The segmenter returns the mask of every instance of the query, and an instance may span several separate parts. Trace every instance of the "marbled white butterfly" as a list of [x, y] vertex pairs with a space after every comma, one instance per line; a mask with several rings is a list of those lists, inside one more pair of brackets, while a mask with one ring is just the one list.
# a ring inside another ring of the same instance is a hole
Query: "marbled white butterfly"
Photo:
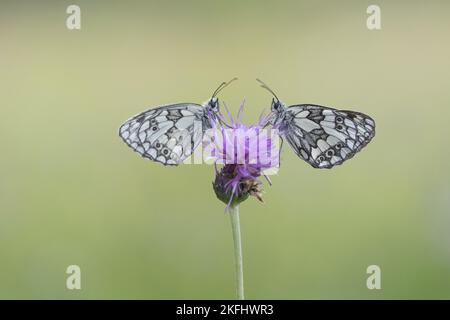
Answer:
[[220, 122], [219, 111], [219, 102], [217, 97], [217, 93], [238, 78], [234, 78], [228, 82], [224, 82], [215, 90], [210, 99], [202, 105], [194, 103], [180, 103], [161, 106], [142, 112], [126, 121], [119, 129], [119, 134], [126, 144], [143, 157], [162, 163], [164, 165], [177, 165], [181, 163], [192, 154], [193, 150], [197, 147], [202, 140], [204, 131], [213, 127], [215, 123]]
[[339, 110], [328, 107], [312, 104], [302, 104], [287, 106], [279, 100], [272, 90], [266, 85], [261, 80], [257, 79], [261, 86], [273, 94], [271, 109], [272, 116], [270, 122], [273, 126], [279, 130], [281, 137], [284, 137], [297, 155], [315, 168], [331, 168], [342, 163], [351, 158], [371, 141], [375, 134], [375, 122], [371, 117], [359, 112], [343, 110]]

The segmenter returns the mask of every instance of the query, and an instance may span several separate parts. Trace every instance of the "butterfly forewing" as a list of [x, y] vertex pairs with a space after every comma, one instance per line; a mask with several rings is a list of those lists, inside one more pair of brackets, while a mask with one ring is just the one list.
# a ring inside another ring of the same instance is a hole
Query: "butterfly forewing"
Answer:
[[344, 162], [352, 157], [366, 145], [368, 144], [375, 134], [375, 123], [373, 119], [368, 116], [358, 112], [342, 110], [338, 110], [322, 106], [309, 104], [305, 105], [297, 105], [286, 108], [285, 114], [281, 128], [283, 134], [297, 155], [309, 163], [316, 168], [331, 168]]
[[148, 110], [137, 115], [125, 122], [119, 129], [119, 134], [127, 145], [144, 157], [161, 163], [165, 165], [177, 165], [183, 162], [186, 158], [190, 156], [194, 148], [201, 142], [204, 123], [204, 107], [194, 103], [182, 103], [164, 106]]

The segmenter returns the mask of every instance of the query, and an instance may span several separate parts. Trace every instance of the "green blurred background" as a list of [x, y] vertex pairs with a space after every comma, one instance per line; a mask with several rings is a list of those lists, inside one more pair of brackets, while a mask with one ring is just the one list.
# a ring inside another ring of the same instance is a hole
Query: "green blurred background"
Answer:
[[[127, 147], [117, 135], [117, 128], [126, 118], [154, 105], [183, 101], [204, 102], [220, 82], [237, 76], [241, 79], [220, 95], [235, 113], [242, 98], [247, 98], [245, 121], [253, 123], [272, 98], [257, 86], [256, 76], [266, 81], [286, 103], [315, 103], [360, 111], [373, 116], [377, 123], [377, 135], [367, 148], [344, 165], [331, 170], [314, 170], [285, 147], [280, 173], [272, 178], [273, 187], [265, 186], [265, 205], [252, 199], [241, 205], [246, 295], [249, 299], [369, 298], [450, 298], [450, 125], [450, 42], [449, 1], [154, 1], [0, 1], [0, 298], [234, 299], [234, 273], [231, 230], [224, 208], [212, 192], [213, 166], [189, 165], [172, 168], [145, 161]], [[382, 31], [369, 31], [366, 27], [366, 7], [374, 2], [381, 7]], [[81, 6], [82, 30], [70, 31], [65, 27], [66, 9], [71, 3]], [[67, 290], [65, 269], [73, 263], [82, 267], [82, 290]], [[366, 289], [366, 266], [377, 264], [382, 270], [381, 290]]]

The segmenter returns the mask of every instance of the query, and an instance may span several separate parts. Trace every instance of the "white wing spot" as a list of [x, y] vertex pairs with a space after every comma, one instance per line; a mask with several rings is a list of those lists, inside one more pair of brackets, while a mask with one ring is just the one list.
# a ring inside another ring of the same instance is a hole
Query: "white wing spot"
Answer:
[[317, 141], [317, 145], [320, 149], [323, 152], [327, 150], [328, 148], [329, 150], [329, 146], [327, 142], [321, 139]]
[[348, 119], [345, 119], [344, 122], [345, 125], [352, 128], [355, 128], [355, 126], [354, 122]]
[[320, 127], [320, 125], [313, 121], [305, 118], [300, 118], [302, 119], [297, 119], [296, 118], [295, 123], [305, 131], [309, 132], [315, 129], [319, 129]]
[[180, 118], [175, 124], [175, 127], [179, 129], [187, 129], [185, 128], [189, 127], [194, 124], [193, 118], [189, 117], [182, 117], [184, 118]]
[[157, 154], [157, 150], [153, 148], [152, 148], [146, 153], [152, 158], [156, 158]]

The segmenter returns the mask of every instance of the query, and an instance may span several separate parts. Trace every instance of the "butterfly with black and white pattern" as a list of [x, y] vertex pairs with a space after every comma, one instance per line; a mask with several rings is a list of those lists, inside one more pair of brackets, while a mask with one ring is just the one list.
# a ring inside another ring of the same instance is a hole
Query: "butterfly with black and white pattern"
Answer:
[[201, 142], [205, 131], [213, 127], [215, 123], [221, 122], [219, 115], [219, 102], [216, 96], [219, 92], [237, 78], [235, 78], [227, 82], [223, 82], [214, 92], [211, 98], [202, 105], [195, 103], [180, 103], [161, 106], [147, 110], [131, 118], [119, 127], [119, 135], [127, 145], [137, 152], [143, 157], [166, 165], [176, 165], [180, 164], [191, 155], [193, 151]]
[[291, 147], [297, 155], [315, 168], [325, 168], [329, 169], [344, 162], [352, 157], [369, 143], [375, 134], [375, 122], [370, 116], [355, 111], [341, 110], [314, 104], [302, 104], [287, 106], [279, 100], [272, 90], [261, 81], [257, 79], [261, 84], [262, 87], [270, 91], [276, 98], [272, 100], [271, 111], [271, 118], [270, 123], [279, 130], [280, 135], [286, 139]]

